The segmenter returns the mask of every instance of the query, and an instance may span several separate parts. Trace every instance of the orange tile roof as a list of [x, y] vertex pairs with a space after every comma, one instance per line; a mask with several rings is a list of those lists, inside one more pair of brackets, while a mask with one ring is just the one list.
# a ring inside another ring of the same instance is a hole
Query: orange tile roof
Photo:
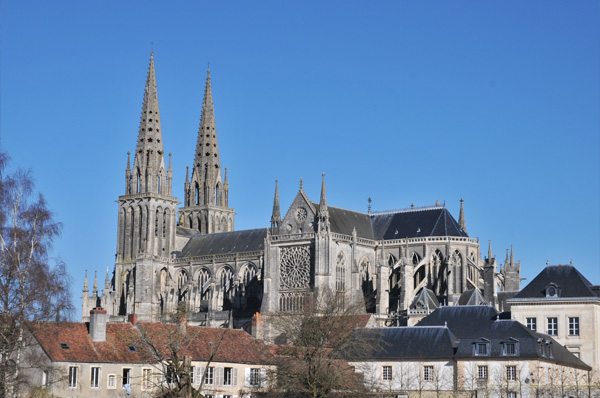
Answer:
[[[213, 360], [219, 362], [248, 363], [265, 364], [273, 362], [273, 357], [264, 343], [254, 339], [244, 331], [238, 330], [187, 326], [185, 334], [177, 333], [177, 325], [171, 324], [139, 322], [135, 327], [128, 323], [107, 323], [106, 342], [92, 342], [86, 323], [64, 322], [44, 322], [31, 325], [31, 330], [43, 349], [52, 361], [93, 362], [146, 363], [156, 362], [156, 358], [167, 359], [175, 351], [181, 356], [189, 356], [192, 360], [207, 361], [211, 354], [210, 342], [219, 347]], [[158, 355], [153, 355], [153, 346], [157, 349]], [[134, 346], [137, 351], [133, 352], [127, 346]], [[62, 348], [61, 343], [67, 344], [68, 349]]]

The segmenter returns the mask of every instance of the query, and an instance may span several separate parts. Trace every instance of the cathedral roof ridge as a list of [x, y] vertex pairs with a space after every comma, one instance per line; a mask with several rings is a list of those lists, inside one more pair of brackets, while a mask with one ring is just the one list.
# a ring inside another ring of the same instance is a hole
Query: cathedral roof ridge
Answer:
[[445, 209], [446, 207], [444, 203], [443, 205], [423, 206], [416, 206], [408, 208], [378, 211], [372, 211], [368, 214], [372, 216], [377, 215], [382, 215], [389, 214], [404, 213], [422, 211], [434, 210], [439, 209]]

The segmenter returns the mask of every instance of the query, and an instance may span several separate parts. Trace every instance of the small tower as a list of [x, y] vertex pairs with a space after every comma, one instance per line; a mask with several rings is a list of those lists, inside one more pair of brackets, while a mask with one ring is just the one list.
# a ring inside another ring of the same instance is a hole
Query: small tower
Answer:
[[275, 193], [274, 197], [273, 210], [271, 220], [271, 234], [279, 234], [279, 230], [281, 223], [281, 219], [279, 199], [278, 188], [278, 180], [276, 180]]
[[513, 249], [513, 245], [511, 245], [510, 254], [510, 258], [508, 258], [508, 251], [507, 254], [507, 261], [505, 261], [504, 270], [504, 291], [520, 291], [520, 262], [515, 262], [514, 257]]
[[488, 247], [488, 255], [486, 259], [483, 267], [484, 291], [484, 298], [486, 302], [493, 306], [495, 306], [497, 302], [496, 279], [496, 258], [492, 254], [491, 241], [490, 239]]
[[227, 170], [225, 174], [225, 182], [222, 178], [212, 92], [210, 74], [210, 69], [208, 69], [202, 111], [192, 172], [191, 181], [186, 175], [184, 205], [179, 211], [184, 227], [198, 230], [202, 233], [225, 232], [234, 230], [234, 222], [235, 210], [228, 207], [228, 199], [229, 185], [227, 179]]
[[317, 215], [318, 229], [319, 234], [325, 234], [329, 232], [330, 226], [329, 214], [327, 204], [325, 186], [325, 172], [322, 175], [322, 186], [320, 200], [319, 210]]

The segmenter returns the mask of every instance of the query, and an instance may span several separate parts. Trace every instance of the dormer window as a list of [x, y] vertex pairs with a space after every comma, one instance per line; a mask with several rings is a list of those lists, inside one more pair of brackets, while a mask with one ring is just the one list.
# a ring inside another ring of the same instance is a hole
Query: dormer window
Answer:
[[65, 350], [70, 349], [69, 345], [67, 343], [61, 342], [63, 343], [59, 343], [61, 348]]
[[559, 286], [554, 283], [550, 283], [546, 288], [545, 291], [547, 299], [548, 298], [556, 298], [560, 297], [560, 294], [561, 290]]
[[507, 341], [502, 342], [502, 355], [505, 356], [517, 356], [519, 352], [519, 348], [518, 341], [515, 339], [511, 338]]
[[490, 343], [489, 341], [485, 339], [481, 339], [481, 341], [478, 341], [473, 344], [473, 355], [476, 356], [489, 356], [490, 354]]

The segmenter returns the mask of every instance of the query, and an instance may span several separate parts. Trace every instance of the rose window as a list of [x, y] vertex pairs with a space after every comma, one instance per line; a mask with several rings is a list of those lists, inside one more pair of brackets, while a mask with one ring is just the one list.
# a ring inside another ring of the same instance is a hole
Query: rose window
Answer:
[[283, 248], [281, 252], [280, 273], [280, 286], [283, 288], [294, 289], [307, 287], [310, 281], [310, 252], [309, 247], [291, 247], [289, 248]]

